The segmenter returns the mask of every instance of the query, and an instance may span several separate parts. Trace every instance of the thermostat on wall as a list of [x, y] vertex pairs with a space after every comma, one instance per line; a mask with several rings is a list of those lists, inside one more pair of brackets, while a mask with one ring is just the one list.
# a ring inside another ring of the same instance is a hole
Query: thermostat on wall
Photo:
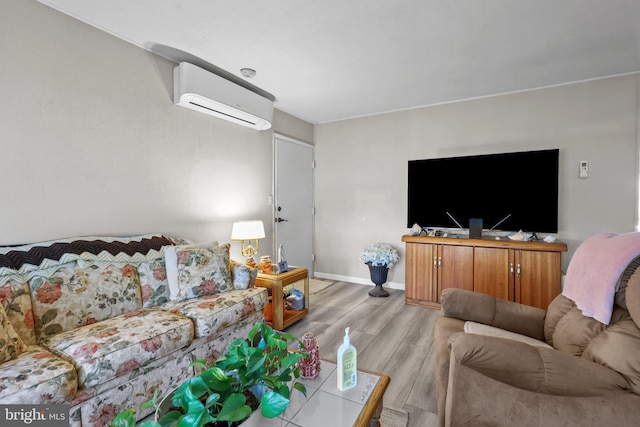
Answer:
[[588, 162], [587, 160], [583, 160], [579, 162], [579, 178], [587, 178], [588, 176]]

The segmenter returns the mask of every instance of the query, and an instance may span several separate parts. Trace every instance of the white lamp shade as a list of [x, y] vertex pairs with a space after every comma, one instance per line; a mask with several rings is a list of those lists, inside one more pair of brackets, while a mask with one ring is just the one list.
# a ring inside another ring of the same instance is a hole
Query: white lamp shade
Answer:
[[265, 233], [263, 223], [261, 220], [252, 220], [250, 221], [246, 221], [234, 222], [232, 227], [231, 240], [246, 240], [261, 239], [265, 238]]

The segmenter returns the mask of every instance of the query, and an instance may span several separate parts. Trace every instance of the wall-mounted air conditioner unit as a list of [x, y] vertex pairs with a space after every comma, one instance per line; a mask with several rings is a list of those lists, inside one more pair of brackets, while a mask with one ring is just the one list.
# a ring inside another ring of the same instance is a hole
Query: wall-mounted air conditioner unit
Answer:
[[182, 62], [174, 68], [174, 103], [188, 108], [245, 126], [259, 130], [265, 130], [270, 128], [273, 117], [273, 102], [266, 98], [250, 90], [190, 63]]

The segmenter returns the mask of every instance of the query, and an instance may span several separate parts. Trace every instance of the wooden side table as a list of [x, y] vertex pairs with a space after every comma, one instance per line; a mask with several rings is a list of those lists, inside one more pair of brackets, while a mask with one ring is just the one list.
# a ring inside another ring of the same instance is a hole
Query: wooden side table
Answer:
[[[288, 271], [280, 274], [267, 274], [259, 273], [256, 280], [256, 286], [267, 288], [272, 299], [272, 305], [273, 313], [271, 322], [266, 322], [273, 328], [281, 331], [304, 317], [308, 314], [309, 304], [309, 282], [307, 268], [293, 268]], [[290, 310], [285, 308], [283, 290], [282, 288], [291, 284], [295, 284], [297, 289], [301, 290], [304, 294], [304, 308], [300, 310]]]

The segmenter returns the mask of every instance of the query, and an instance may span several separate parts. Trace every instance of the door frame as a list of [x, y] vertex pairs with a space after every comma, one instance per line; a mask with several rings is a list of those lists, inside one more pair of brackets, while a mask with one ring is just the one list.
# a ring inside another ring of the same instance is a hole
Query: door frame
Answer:
[[[277, 171], [276, 142], [277, 139], [290, 143], [310, 148], [312, 152], [313, 164], [311, 175], [311, 194], [313, 214], [311, 229], [311, 241], [312, 261], [311, 263], [313, 271], [308, 272], [310, 278], [314, 276], [316, 260], [315, 255], [315, 160], [315, 145], [274, 132], [272, 140], [272, 195], [270, 199], [272, 214], [272, 228], [273, 254], [278, 254], [277, 226], [275, 220], [277, 215], [276, 211], [277, 201]], [[274, 255], [274, 263], [277, 259], [277, 255]]]

